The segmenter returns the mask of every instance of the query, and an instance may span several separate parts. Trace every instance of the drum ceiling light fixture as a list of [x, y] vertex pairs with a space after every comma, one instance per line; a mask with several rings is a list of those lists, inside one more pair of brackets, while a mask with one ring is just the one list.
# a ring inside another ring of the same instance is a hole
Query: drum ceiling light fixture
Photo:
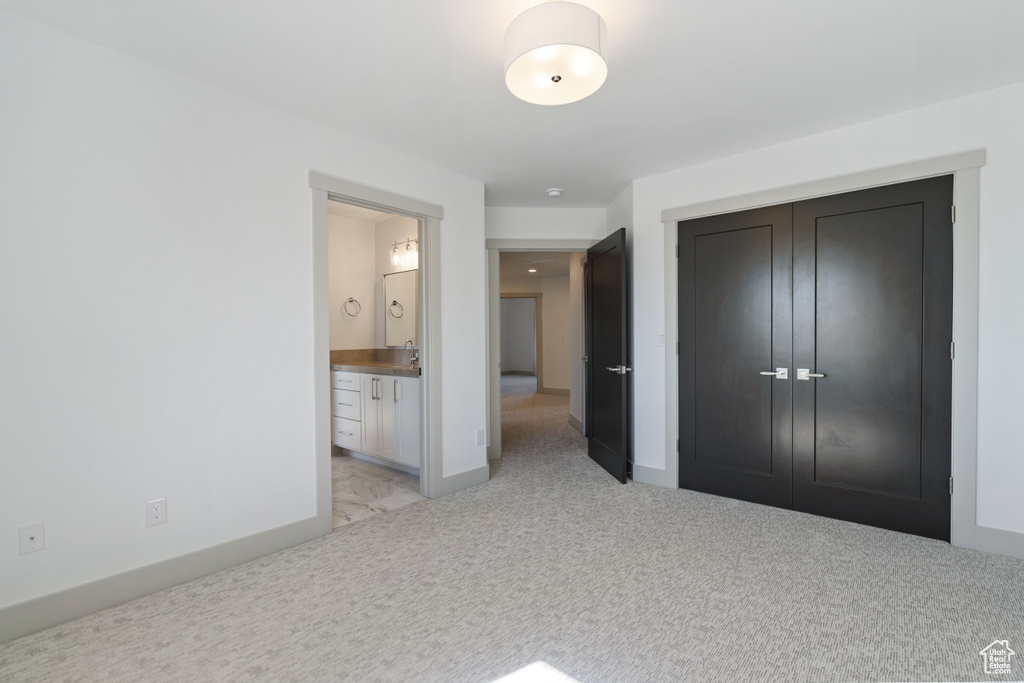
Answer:
[[557, 1], [545, 3], [527, 10], [514, 19], [505, 32], [505, 80], [510, 91], [519, 98], [531, 103], [545, 105], [567, 104], [585, 98], [599, 89], [607, 77], [606, 47], [607, 39], [605, 22], [598, 14], [589, 8], [573, 2]]

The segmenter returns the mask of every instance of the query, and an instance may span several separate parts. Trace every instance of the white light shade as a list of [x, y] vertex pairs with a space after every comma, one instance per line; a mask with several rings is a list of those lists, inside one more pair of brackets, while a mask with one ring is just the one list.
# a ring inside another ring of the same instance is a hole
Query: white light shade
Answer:
[[505, 76], [507, 86], [514, 95], [528, 102], [545, 105], [565, 104], [585, 98], [600, 88], [607, 76], [606, 47], [606, 26], [600, 15], [585, 6], [569, 2], [550, 2], [530, 9], [519, 15], [509, 26], [505, 35]]

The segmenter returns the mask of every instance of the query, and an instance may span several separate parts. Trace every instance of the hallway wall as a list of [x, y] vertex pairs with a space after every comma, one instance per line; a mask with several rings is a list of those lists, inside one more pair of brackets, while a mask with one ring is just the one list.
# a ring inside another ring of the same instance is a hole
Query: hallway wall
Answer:
[[544, 386], [537, 388], [568, 392], [571, 386], [569, 346], [570, 333], [569, 276], [561, 276], [549, 278], [534, 279], [528, 278], [504, 280], [501, 285], [502, 293], [542, 292], [541, 312], [542, 316], [543, 376]]
[[501, 303], [501, 374], [522, 373], [537, 374], [536, 299], [530, 298], [502, 298]]

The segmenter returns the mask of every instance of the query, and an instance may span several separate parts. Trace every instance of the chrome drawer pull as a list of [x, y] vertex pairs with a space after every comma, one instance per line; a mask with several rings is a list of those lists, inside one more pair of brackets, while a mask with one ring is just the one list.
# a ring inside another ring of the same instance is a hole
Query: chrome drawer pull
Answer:
[[340, 434], [348, 436], [354, 436], [354, 434], [350, 432], [340, 431]]

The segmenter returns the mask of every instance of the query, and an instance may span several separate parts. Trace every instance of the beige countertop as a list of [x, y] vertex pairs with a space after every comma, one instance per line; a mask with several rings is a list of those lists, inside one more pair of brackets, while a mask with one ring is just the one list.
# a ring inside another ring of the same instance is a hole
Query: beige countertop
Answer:
[[418, 365], [408, 364], [399, 364], [383, 361], [361, 360], [357, 362], [342, 364], [331, 364], [332, 370], [353, 372], [393, 376], [416, 377], [420, 376], [420, 369]]

